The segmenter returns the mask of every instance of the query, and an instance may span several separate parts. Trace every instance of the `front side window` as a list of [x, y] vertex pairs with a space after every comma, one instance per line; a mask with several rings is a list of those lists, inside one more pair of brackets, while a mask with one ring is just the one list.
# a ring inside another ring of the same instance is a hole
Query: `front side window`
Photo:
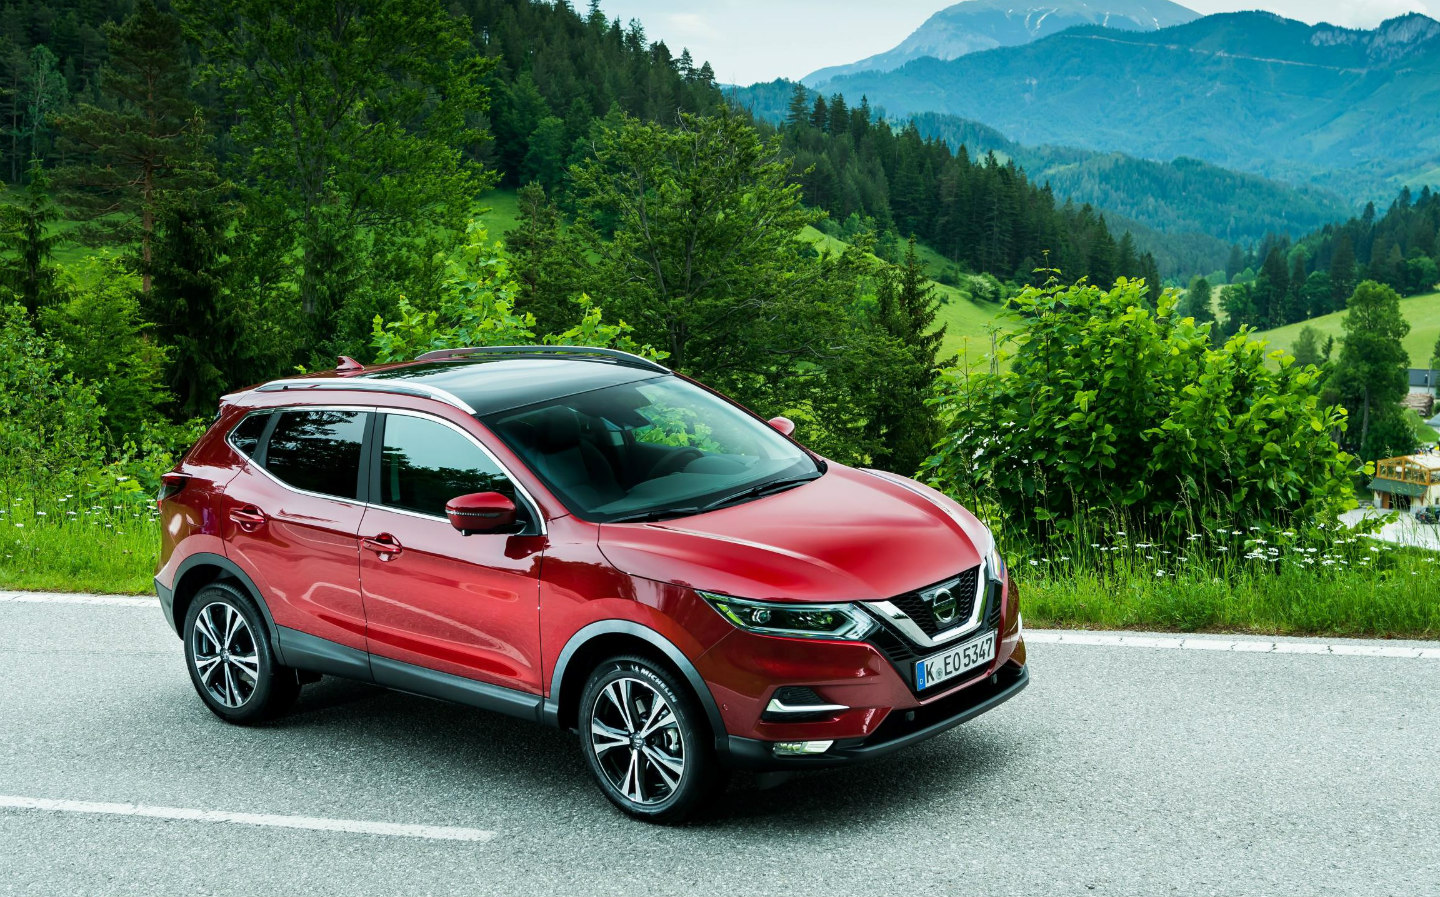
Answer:
[[678, 377], [661, 377], [594, 390], [528, 407], [487, 416], [483, 421], [510, 446], [574, 514], [598, 522], [682, 516], [698, 513], [802, 483], [820, 476], [823, 470], [809, 454], [742, 409]]
[[485, 492], [499, 492], [515, 500], [515, 488], [496, 463], [473, 442], [449, 426], [428, 419], [393, 414], [385, 416], [378, 502], [386, 506], [444, 518], [446, 502], [461, 495]]
[[361, 454], [367, 413], [357, 411], [298, 410], [282, 412], [265, 449], [264, 468], [284, 483], [297, 489], [352, 500], [357, 498]]

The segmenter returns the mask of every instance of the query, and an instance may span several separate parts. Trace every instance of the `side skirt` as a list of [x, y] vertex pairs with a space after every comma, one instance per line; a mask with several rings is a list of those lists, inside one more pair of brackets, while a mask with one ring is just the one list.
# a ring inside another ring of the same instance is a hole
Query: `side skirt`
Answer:
[[373, 683], [396, 690], [539, 722], [543, 699], [538, 695], [481, 682], [373, 655], [292, 629], [277, 626], [278, 639], [287, 665], [303, 670]]

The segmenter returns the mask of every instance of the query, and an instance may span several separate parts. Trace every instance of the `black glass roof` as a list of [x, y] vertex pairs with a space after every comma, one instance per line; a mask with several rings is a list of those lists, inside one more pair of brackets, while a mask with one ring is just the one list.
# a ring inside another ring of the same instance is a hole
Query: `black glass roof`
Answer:
[[525, 358], [468, 359], [414, 364], [365, 373], [345, 379], [413, 383], [441, 389], [457, 397], [475, 409], [477, 415], [485, 415], [606, 387], [667, 376], [658, 372], [597, 359], [540, 356]]

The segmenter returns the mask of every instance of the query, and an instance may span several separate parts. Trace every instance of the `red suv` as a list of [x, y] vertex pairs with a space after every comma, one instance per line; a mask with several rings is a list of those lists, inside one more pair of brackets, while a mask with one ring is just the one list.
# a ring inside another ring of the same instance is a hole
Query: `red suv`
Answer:
[[214, 425], [165, 479], [160, 498], [163, 548], [155, 583], [167, 619], [183, 640], [190, 677], [206, 706], [231, 723], [259, 722], [286, 709], [303, 685], [329, 673], [577, 730], [586, 762], [606, 796], [627, 814], [657, 822], [692, 814], [731, 769], [807, 769], [876, 757], [936, 735], [1015, 696], [1028, 682], [1017, 593], [984, 525], [946, 496], [904, 477], [827, 462], [788, 437], [794, 425], [780, 417], [767, 423], [724, 397], [651, 361], [614, 350], [492, 347], [433, 352], [412, 363], [367, 369], [347, 359], [328, 375], [280, 380], [225, 397]]

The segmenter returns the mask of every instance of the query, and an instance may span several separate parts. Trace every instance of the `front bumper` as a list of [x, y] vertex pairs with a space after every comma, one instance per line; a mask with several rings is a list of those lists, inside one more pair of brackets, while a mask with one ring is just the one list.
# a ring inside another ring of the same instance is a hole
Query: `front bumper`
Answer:
[[894, 713], [868, 737], [838, 740], [823, 754], [799, 756], [775, 756], [774, 742], [735, 736], [725, 737], [717, 746], [724, 762], [734, 768], [761, 771], [832, 767], [877, 758], [929, 739], [982, 714], [1012, 698], [1029, 684], [1029, 667], [1011, 662], [1003, 665], [985, 682], [975, 683], [933, 703], [908, 711]]

